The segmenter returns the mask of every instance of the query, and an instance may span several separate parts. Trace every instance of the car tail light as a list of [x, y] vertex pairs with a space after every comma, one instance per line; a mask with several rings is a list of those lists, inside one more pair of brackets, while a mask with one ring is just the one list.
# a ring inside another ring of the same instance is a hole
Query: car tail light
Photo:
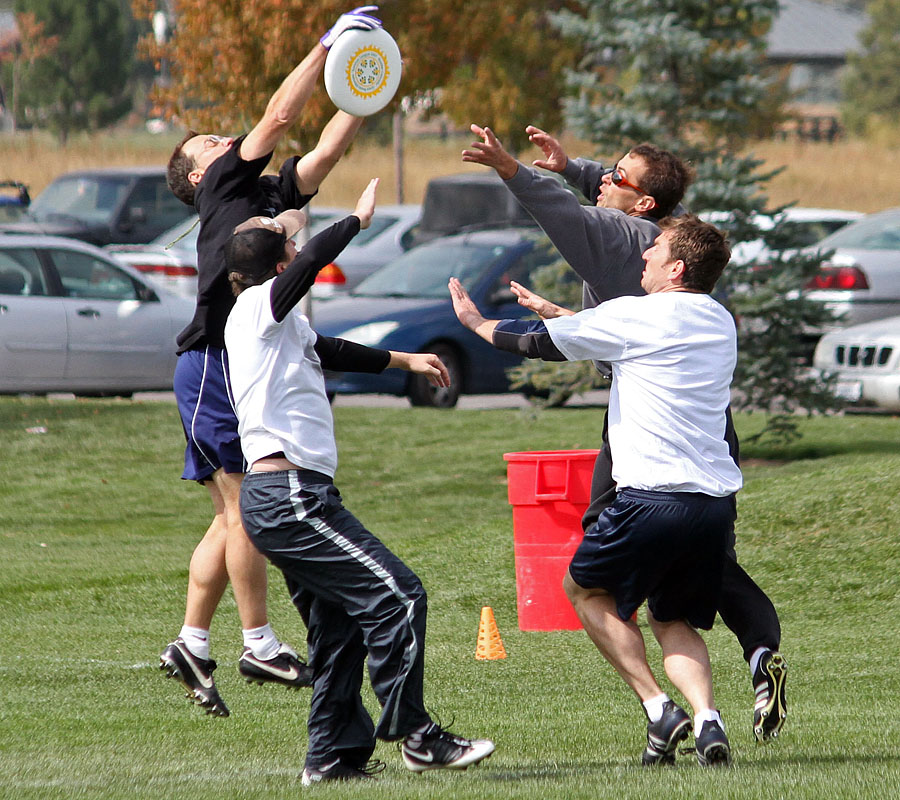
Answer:
[[808, 282], [805, 288], [810, 289], [845, 290], [866, 290], [870, 288], [865, 273], [857, 266], [827, 266], [821, 268], [820, 272]]
[[329, 284], [335, 286], [340, 286], [346, 284], [346, 277], [337, 264], [331, 263], [322, 268], [316, 278], [315, 283], [320, 284]]
[[173, 277], [193, 277], [197, 275], [197, 269], [191, 266], [169, 265], [145, 264], [135, 264], [134, 267], [138, 270], [144, 273], [160, 276]]

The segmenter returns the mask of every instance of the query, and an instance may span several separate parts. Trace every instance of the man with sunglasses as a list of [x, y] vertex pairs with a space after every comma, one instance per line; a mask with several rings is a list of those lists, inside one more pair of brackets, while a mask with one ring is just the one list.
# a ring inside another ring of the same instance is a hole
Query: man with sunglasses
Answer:
[[177, 145], [169, 161], [167, 177], [172, 192], [185, 203], [196, 207], [201, 225], [198, 240], [198, 293], [194, 318], [177, 338], [178, 357], [173, 384], [187, 442], [183, 478], [205, 484], [214, 506], [214, 519], [191, 557], [184, 624], [178, 636], [160, 655], [160, 668], [183, 684], [189, 699], [217, 717], [230, 715], [212, 679], [216, 663], [210, 657], [210, 624], [227, 585], [231, 581], [241, 623], [244, 647], [238, 666], [241, 676], [254, 683], [274, 682], [294, 688], [312, 685], [312, 669], [287, 645], [279, 641], [269, 625], [266, 604], [266, 560], [250, 543], [240, 520], [239, 495], [246, 464], [242, 456], [224, 341], [224, 326], [235, 300], [226, 275], [224, 248], [235, 226], [254, 216], [269, 216], [305, 206], [350, 144], [363, 120], [339, 110], [325, 127], [315, 148], [307, 154], [286, 159], [276, 175], [262, 175], [277, 145], [296, 121], [315, 88], [329, 49], [344, 30], [380, 28], [381, 22], [370, 14], [378, 7], [365, 5], [343, 15], [283, 81], [268, 102], [264, 115], [248, 134], [236, 137], [191, 132]]
[[[647, 143], [631, 148], [612, 171], [589, 159], [569, 159], [558, 140], [532, 125], [526, 128], [530, 140], [542, 150], [545, 158], [533, 161], [535, 166], [560, 174], [594, 205], [582, 205], [575, 195], [554, 179], [522, 164], [509, 154], [489, 128], [473, 125], [470, 130], [480, 138], [463, 152], [463, 161], [492, 167], [533, 217], [583, 281], [583, 308], [590, 308], [619, 297], [644, 295], [640, 282], [644, 264], [642, 254], [660, 234], [659, 221], [676, 210], [692, 177], [689, 167], [670, 152]], [[777, 612], [769, 599], [737, 562], [733, 528], [723, 574], [719, 614], [737, 637], [750, 668], [755, 697], [753, 732], [760, 743], [778, 736], [786, 716], [785, 683], [787, 664], [779, 651], [781, 634]], [[616, 499], [607, 429], [608, 415], [604, 419], [601, 448], [593, 473], [590, 505], [581, 521], [586, 531]], [[575, 313], [519, 287], [519, 302], [546, 319]], [[732, 459], [739, 462], [739, 446], [729, 412], [725, 433]], [[598, 369], [608, 375], [610, 366], [597, 362]]]

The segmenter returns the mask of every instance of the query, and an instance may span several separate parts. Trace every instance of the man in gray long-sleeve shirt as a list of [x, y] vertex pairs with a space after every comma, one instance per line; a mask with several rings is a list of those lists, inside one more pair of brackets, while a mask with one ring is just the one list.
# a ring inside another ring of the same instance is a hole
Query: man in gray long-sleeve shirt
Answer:
[[[661, 232], [657, 221], [671, 214], [678, 206], [691, 179], [690, 169], [671, 153], [648, 143], [631, 148], [610, 171], [590, 159], [568, 159], [558, 140], [530, 125], [526, 130], [531, 141], [543, 150], [544, 158], [534, 161], [534, 165], [561, 174], [594, 204], [582, 205], [576, 196], [557, 181], [519, 162], [505, 150], [490, 128], [471, 125], [472, 132], [481, 139], [463, 151], [463, 161], [492, 167], [542, 228], [571, 267], [583, 280], [583, 306], [587, 308], [617, 297], [641, 295], [642, 254]], [[750, 667], [756, 697], [752, 730], [759, 742], [777, 737], [786, 716], [785, 688], [786, 662], [778, 650], [782, 633], [773, 603], [737, 563], [733, 531], [723, 574], [719, 614], [739, 640]], [[603, 432], [603, 445], [595, 466], [591, 490], [591, 504], [582, 521], [586, 530], [616, 498], [605, 418]], [[546, 318], [574, 313], [516, 286], [520, 289], [520, 303]], [[738, 443], [729, 413], [725, 435], [734, 461], [739, 461]]]

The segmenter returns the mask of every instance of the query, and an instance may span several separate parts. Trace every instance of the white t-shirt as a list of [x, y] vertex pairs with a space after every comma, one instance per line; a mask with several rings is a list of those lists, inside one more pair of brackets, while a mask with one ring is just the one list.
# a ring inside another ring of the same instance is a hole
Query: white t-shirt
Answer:
[[333, 478], [337, 467], [337, 452], [334, 437], [332, 412], [326, 395], [322, 368], [314, 347], [317, 336], [302, 313], [295, 307], [280, 324], [273, 318], [270, 302], [271, 280], [261, 286], [248, 287], [238, 297], [225, 325], [225, 342], [229, 360], [231, 382], [244, 457], [250, 463], [281, 450], [289, 460], [300, 467], [321, 472]]
[[727, 496], [742, 486], [741, 472], [731, 457], [724, 439], [726, 409], [730, 401], [730, 384], [736, 362], [736, 333], [733, 319], [726, 309], [706, 294], [676, 291], [613, 299], [574, 315], [545, 320], [546, 326], [555, 345], [570, 360], [599, 360], [612, 362], [613, 378], [609, 404], [609, 438], [613, 463], [612, 474], [618, 487], [674, 492], [699, 492], [714, 496]]

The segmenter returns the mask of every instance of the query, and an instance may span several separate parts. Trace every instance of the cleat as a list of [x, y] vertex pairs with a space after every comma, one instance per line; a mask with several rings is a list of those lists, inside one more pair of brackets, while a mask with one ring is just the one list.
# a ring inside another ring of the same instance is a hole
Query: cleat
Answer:
[[700, 734], [696, 739], [695, 746], [696, 757], [700, 765], [706, 767], [727, 767], [731, 765], [731, 750], [726, 734], [720, 725], [716, 721], [707, 720], [703, 724]]
[[661, 765], [673, 765], [675, 761], [675, 754], [678, 744], [688, 737], [692, 721], [685, 711], [669, 699], [663, 706], [663, 716], [655, 723], [648, 723], [647, 730], [647, 745], [642, 755], [642, 764], [646, 766]]
[[282, 643], [276, 656], [267, 660], [260, 659], [254, 656], [250, 648], [245, 647], [237, 667], [241, 675], [250, 683], [262, 684], [268, 682], [279, 683], [295, 689], [311, 686], [313, 681], [313, 669], [304, 661], [287, 645]]
[[787, 664], [783, 656], [775, 651], [768, 651], [762, 655], [753, 676], [753, 682], [756, 696], [753, 720], [753, 732], [758, 742], [764, 742], [778, 737], [787, 715], [785, 691]]
[[228, 717], [230, 712], [216, 689], [212, 674], [216, 667], [216, 661], [201, 659], [193, 655], [186, 646], [183, 640], [179, 637], [165, 648], [160, 657], [160, 669], [164, 671], [167, 677], [178, 679], [186, 689], [185, 698], [205, 709], [207, 714], [215, 716]]
[[492, 754], [496, 746], [489, 739], [469, 740], [455, 735], [433, 723], [429, 729], [412, 743], [409, 736], [404, 741], [401, 748], [403, 760], [406, 767], [413, 772], [422, 772], [435, 769], [452, 769], [464, 771], [471, 765], [478, 763]]
[[308, 787], [321, 782], [337, 781], [341, 782], [357, 780], [376, 780], [375, 775], [383, 771], [386, 765], [382, 761], [375, 759], [360, 767], [350, 765], [337, 761], [324, 767], [306, 767], [301, 774], [301, 784]]

